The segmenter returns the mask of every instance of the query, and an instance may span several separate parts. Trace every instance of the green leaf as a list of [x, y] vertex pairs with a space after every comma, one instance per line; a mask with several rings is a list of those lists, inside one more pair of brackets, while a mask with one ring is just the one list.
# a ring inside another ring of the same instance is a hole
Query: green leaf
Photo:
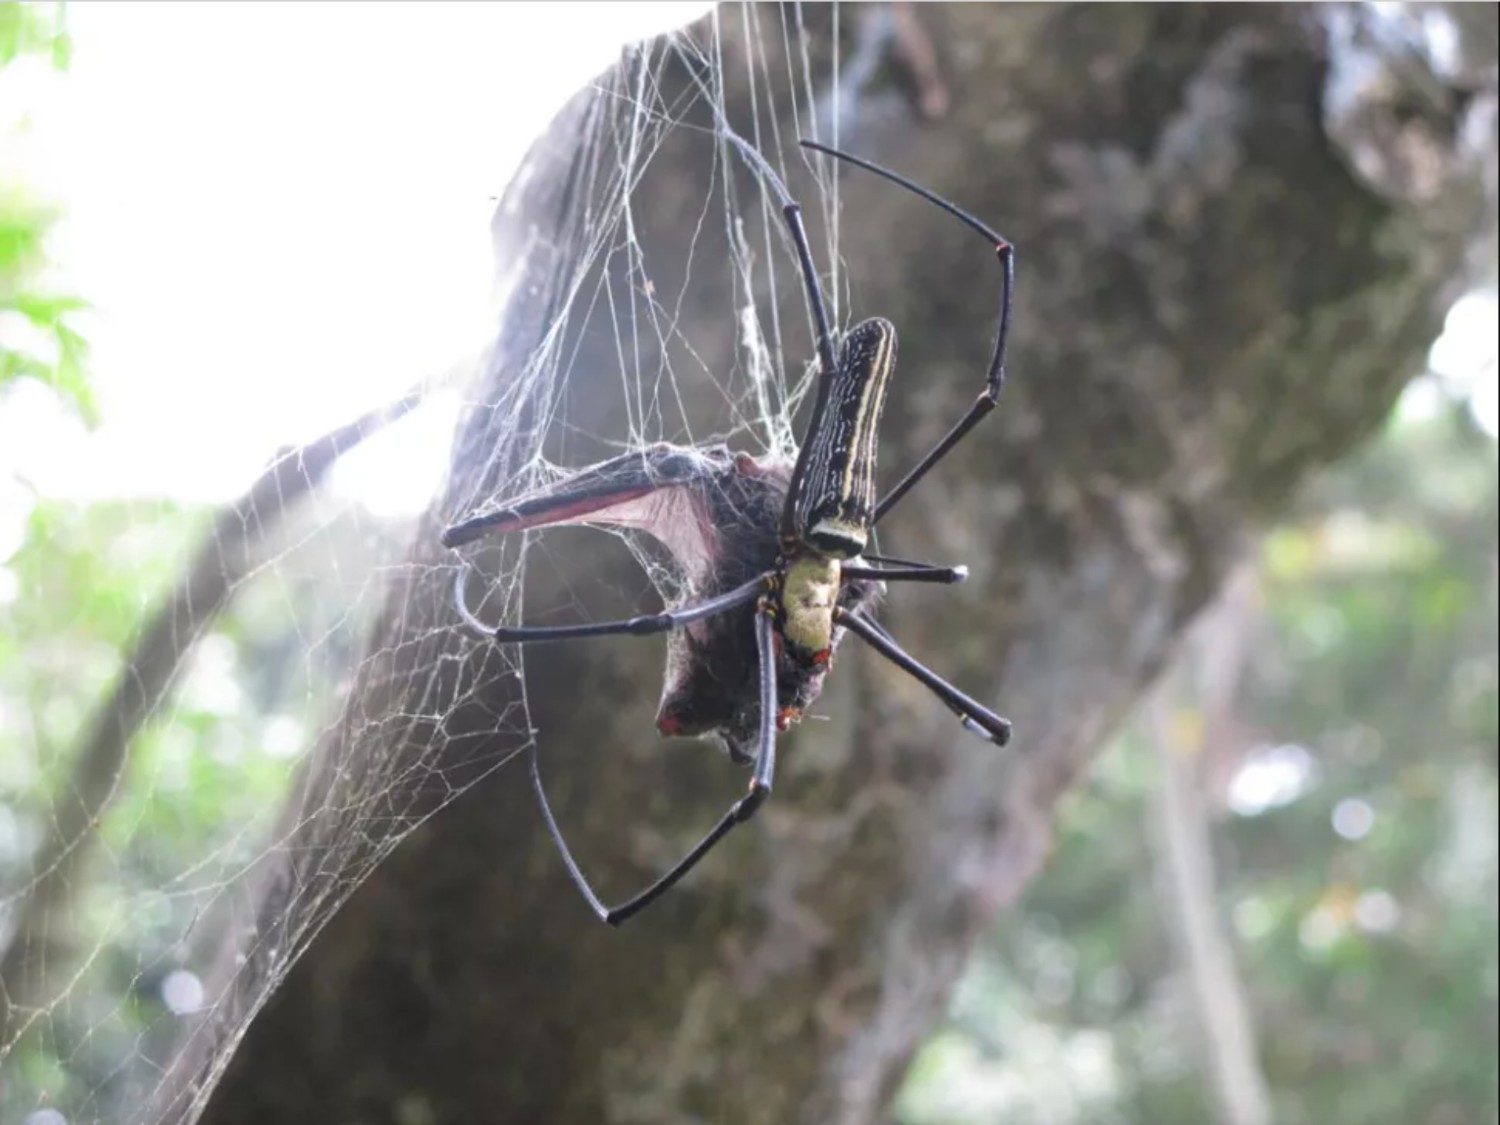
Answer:
[[62, 4], [19, 3], [9, 2], [0, 5], [0, 68], [25, 55], [46, 57], [55, 69], [66, 70], [71, 61], [72, 43], [65, 26], [65, 12]]

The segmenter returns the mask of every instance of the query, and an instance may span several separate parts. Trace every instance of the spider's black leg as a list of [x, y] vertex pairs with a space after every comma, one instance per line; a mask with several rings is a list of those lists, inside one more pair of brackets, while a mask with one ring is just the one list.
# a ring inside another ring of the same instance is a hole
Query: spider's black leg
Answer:
[[966, 728], [1003, 746], [1010, 739], [1011, 725], [1008, 720], [990, 711], [913, 658], [881, 626], [855, 612], [837, 608], [834, 621], [857, 635], [883, 656], [929, 688], [961, 719]]
[[884, 566], [922, 568], [941, 569], [940, 565], [927, 562], [871, 552], [865, 552], [860, 557], [860, 562], [864, 564], [873, 563]]
[[984, 388], [964, 416], [937, 444], [877, 505], [872, 523], [876, 523], [936, 464], [976, 425], [996, 406], [1003, 385], [1005, 358], [1010, 326], [1015, 270], [1015, 252], [1011, 244], [979, 220], [941, 197], [898, 174], [862, 158], [833, 149], [813, 141], [802, 140], [802, 146], [858, 166], [905, 188], [957, 218], [986, 239], [994, 249], [1002, 269], [1002, 286], [998, 301], [999, 325]]
[[575, 885], [601, 920], [616, 927], [647, 907], [684, 877], [734, 827], [752, 817], [772, 791], [775, 766], [776, 732], [776, 677], [773, 641], [774, 624], [768, 608], [763, 607], [757, 610], [755, 621], [758, 660], [760, 723], [756, 769], [745, 796], [739, 799], [685, 857], [643, 891], [617, 907], [607, 907], [593, 890], [569, 850], [548, 803], [540, 775], [536, 746], [532, 744], [530, 752], [530, 772], [547, 827]]
[[800, 207], [792, 198], [784, 183], [767, 161], [754, 147], [723, 124], [721, 130], [761, 178], [770, 184], [781, 202], [782, 211], [793, 242], [807, 291], [816, 330], [816, 342], [822, 375], [830, 374], [838, 367], [827, 317], [826, 306], [800, 213]]
[[[791, 197], [784, 183], [761, 154], [721, 122], [721, 131], [737, 148], [745, 160], [765, 182], [769, 183], [781, 202], [782, 210], [795, 250], [804, 281], [813, 320], [820, 371], [813, 408], [806, 434], [823, 433], [823, 420], [827, 414], [839, 365], [828, 323], [826, 304], [811, 253], [799, 206]], [[797, 538], [797, 508], [798, 494], [806, 477], [811, 443], [804, 441], [799, 449], [784, 506], [781, 528], [782, 538]]]
[[[935, 690], [939, 684], [944, 688], [949, 688], [968, 701], [972, 708], [984, 710], [981, 705], [959, 692], [909, 655], [889, 631], [875, 618], [861, 615], [860, 622], [876, 633], [885, 642], [886, 648], [881, 650], [883, 655], [890, 655], [887, 649], [899, 651], [904, 657], [930, 676], [932, 680], [917, 678]], [[1010, 735], [1011, 725], [1008, 720], [987, 711], [989, 722], [998, 725], [1004, 737], [998, 740], [967, 711], [959, 707], [956, 702], [944, 697], [943, 702], [960, 718], [962, 726], [987, 741], [998, 741], [998, 745], [1005, 745]], [[906, 664], [899, 664], [904, 670], [912, 671]]]
[[846, 563], [841, 566], [841, 577], [878, 581], [904, 581], [952, 584], [966, 581], [969, 569], [963, 565], [948, 567], [920, 563], [896, 567], [876, 567]]
[[696, 620], [721, 614], [750, 602], [765, 590], [769, 574], [763, 574], [723, 594], [671, 610], [615, 621], [550, 627], [490, 626], [480, 621], [467, 604], [466, 591], [467, 581], [472, 565], [465, 559], [456, 577], [454, 594], [456, 609], [467, 626], [478, 634], [501, 643], [523, 643], [564, 640], [611, 635], [647, 635], [673, 630]]

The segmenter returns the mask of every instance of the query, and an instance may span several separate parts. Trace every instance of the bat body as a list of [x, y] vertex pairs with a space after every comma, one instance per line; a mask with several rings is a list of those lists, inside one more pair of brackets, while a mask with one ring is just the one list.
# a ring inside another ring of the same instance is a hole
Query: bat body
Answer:
[[[726, 446], [688, 447], [662, 443], [600, 463], [447, 528], [443, 543], [453, 548], [486, 536], [521, 530], [584, 524], [629, 528], [649, 535], [666, 548], [684, 580], [683, 604], [718, 597], [776, 568], [783, 550], [791, 550], [778, 594], [786, 633], [777, 653], [778, 727], [786, 728], [817, 698], [843, 630], [831, 625], [834, 604], [849, 609], [872, 606], [881, 592], [880, 582], [840, 578], [840, 562], [780, 542], [777, 534], [793, 468], [788, 462], [733, 453]], [[720, 736], [735, 761], [752, 759], [760, 707], [756, 693], [757, 655], [753, 626], [756, 603], [750, 603], [668, 632], [664, 686], [655, 724], [662, 736]]]

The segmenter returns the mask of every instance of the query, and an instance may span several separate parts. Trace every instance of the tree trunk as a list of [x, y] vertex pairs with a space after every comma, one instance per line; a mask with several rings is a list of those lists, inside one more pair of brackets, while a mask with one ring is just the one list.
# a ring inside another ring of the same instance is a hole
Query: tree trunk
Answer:
[[[1353, 10], [1276, 6], [918, 6], [884, 27], [875, 8], [845, 8], [840, 143], [958, 200], [1018, 244], [1020, 261], [1010, 378], [999, 410], [881, 527], [886, 551], [970, 565], [971, 581], [955, 589], [895, 589], [882, 619], [912, 650], [1016, 723], [1009, 751], [976, 741], [915, 684], [850, 641], [813, 720], [786, 736], [776, 797], [669, 896], [620, 931], [593, 921], [545, 836], [521, 763], [489, 768], [528, 737], [512, 658], [458, 629], [438, 529], [508, 479], [524, 453], [513, 439], [557, 404], [529, 399], [519, 373], [563, 311], [581, 214], [629, 114], [619, 100], [582, 95], [560, 118], [496, 217], [497, 244], [521, 280], [497, 348], [455, 451], [451, 484], [420, 531], [337, 731], [319, 749], [285, 814], [289, 845], [269, 854], [249, 891], [258, 924], [224, 955], [226, 992], [183, 1047], [165, 1101], [212, 1122], [864, 1122], [877, 1120], [978, 938], [1044, 864], [1055, 810], [1259, 525], [1285, 506], [1296, 485], [1377, 427], [1465, 284], [1484, 204], [1485, 162], [1462, 149], [1460, 122], [1480, 104], [1427, 73], [1426, 98], [1400, 98], [1411, 75], [1361, 87], [1351, 62], [1383, 59]], [[703, 744], [657, 741], [651, 720], [662, 677], [659, 644], [629, 638], [539, 647], [526, 654], [526, 700], [559, 821], [608, 899], [636, 890], [684, 850], [742, 790], [744, 775]], [[840, 172], [841, 235], [856, 316], [884, 314], [900, 326], [902, 359], [881, 439], [884, 480], [922, 453], [979, 392], [1000, 280], [991, 254], [949, 217], [848, 168]], [[727, 257], [722, 223], [697, 221], [710, 166], [702, 133], [670, 130], [632, 197], [632, 220], [653, 285], [705, 366], [672, 355], [689, 414], [723, 407], [702, 371], [728, 370], [737, 353], [728, 274], [687, 268]], [[579, 333], [562, 404], [571, 431], [617, 437], [621, 355], [612, 330]], [[766, 43], [783, 43], [775, 7], [724, 12], [720, 43], [729, 120], [748, 122], [742, 19], [767, 21]], [[606, 536], [573, 531], [551, 555], [577, 589], [602, 572], [642, 584]], [[807, 12], [812, 63], [829, 56], [826, 11]], [[690, 82], [690, 67], [668, 64], [658, 77], [663, 106]], [[784, 256], [777, 264], [784, 321], [802, 322]], [[557, 458], [582, 465], [593, 451], [575, 436]], [[858, 75], [853, 62], [872, 42], [884, 64]], [[653, 371], [652, 332], [639, 333], [643, 371]], [[229, 1045], [264, 1002], [231, 1064]], [[759, 190], [736, 162], [741, 200]], [[792, 192], [816, 201], [810, 180], [792, 177]]]

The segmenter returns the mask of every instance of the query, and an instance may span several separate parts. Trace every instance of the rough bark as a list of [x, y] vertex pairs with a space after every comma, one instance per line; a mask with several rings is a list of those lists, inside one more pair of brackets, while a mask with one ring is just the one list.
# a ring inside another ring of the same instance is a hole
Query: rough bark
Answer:
[[[1427, 176], [1419, 186], [1354, 167], [1326, 112], [1331, 63], [1327, 17], [1302, 6], [999, 6], [917, 8], [937, 52], [949, 113], [933, 122], [912, 109], [901, 67], [876, 69], [870, 87], [843, 91], [845, 145], [908, 171], [992, 221], [1021, 248], [1013, 363], [1001, 409], [888, 524], [886, 549], [970, 564], [966, 587], [895, 594], [883, 619], [907, 644], [1016, 722], [1013, 752], [973, 741], [922, 691], [862, 651], [842, 655], [821, 711], [788, 738], [774, 802], [660, 905], [618, 932], [595, 923], [564, 876], [517, 765], [490, 774], [409, 835], [327, 922], [351, 872], [515, 741], [516, 685], [497, 658], [456, 631], [436, 528], [504, 471], [487, 452], [513, 419], [515, 376], [557, 304], [559, 230], [577, 218], [569, 158], [591, 112], [582, 101], [564, 115], [496, 223], [501, 247], [527, 278], [476, 401], [502, 405], [475, 414], [455, 449], [454, 479], [419, 538], [340, 730], [321, 748], [285, 818], [292, 838], [254, 888], [261, 934], [230, 992], [178, 1061], [177, 1108], [201, 1104], [232, 1036], [290, 950], [312, 942], [256, 1019], [208, 1105], [205, 1121], [865, 1122], [877, 1119], [978, 937], [1044, 863], [1056, 805], [1218, 585], [1248, 534], [1283, 507], [1297, 483], [1371, 432], [1421, 360], [1463, 278], [1481, 217], [1483, 169], [1456, 153], [1471, 98], [1408, 102], [1342, 126], [1383, 152], [1418, 144]], [[659, 688], [659, 647], [627, 639], [538, 649], [528, 657], [528, 698], [560, 819], [591, 871], [613, 895], [637, 888], [719, 814], [743, 784], [722, 756], [696, 744], [657, 743], [649, 721]], [[879, 311], [901, 326], [903, 366], [881, 445], [886, 474], [913, 460], [977, 392], [993, 314], [993, 264], [953, 221], [874, 181], [844, 174], [842, 243], [858, 315]], [[682, 293], [680, 325], [710, 369], [734, 355], [724, 292], [707, 276], [682, 286], [688, 239], [707, 255], [721, 232], [684, 221], [684, 199], [701, 199], [704, 150], [670, 133], [635, 197], [634, 223], [659, 292]], [[566, 395], [571, 422], [604, 434], [620, 382], [612, 333], [583, 337]], [[744, 95], [726, 66], [730, 119], [744, 120]], [[613, 562], [591, 548], [565, 564], [593, 572]], [[927, 65], [916, 67], [921, 105], [939, 106]], [[723, 24], [726, 58], [738, 50], [736, 9]], [[844, 11], [851, 42], [869, 11]]]

